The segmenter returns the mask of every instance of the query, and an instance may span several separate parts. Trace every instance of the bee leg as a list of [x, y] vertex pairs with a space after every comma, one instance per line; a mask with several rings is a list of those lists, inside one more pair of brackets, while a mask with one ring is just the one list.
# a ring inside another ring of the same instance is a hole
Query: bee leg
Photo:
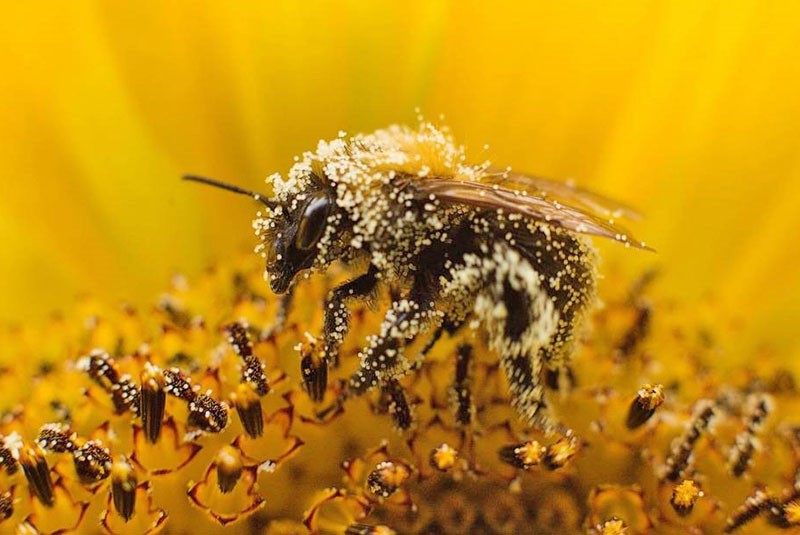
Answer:
[[[399, 378], [413, 366], [404, 355], [403, 350], [406, 344], [412, 340], [425, 329], [427, 322], [433, 314], [430, 298], [415, 299], [408, 298], [393, 302], [381, 326], [380, 334], [370, 337], [368, 346], [359, 353], [361, 364], [359, 370], [352, 375], [348, 383], [348, 392], [353, 395], [360, 395], [387, 380]], [[418, 295], [412, 289], [412, 295]]]
[[576, 382], [575, 376], [571, 366], [565, 363], [561, 363], [556, 367], [548, 367], [547, 348], [543, 348], [541, 352], [543, 356], [543, 362], [545, 362], [545, 369], [544, 373], [546, 386], [554, 391], [569, 392], [575, 386]]
[[446, 333], [451, 336], [458, 332], [465, 322], [465, 320], [452, 320], [446, 317], [445, 317], [432, 335], [430, 339], [422, 349], [420, 352], [420, 360], [424, 359], [436, 344], [444, 333]]
[[513, 406], [528, 423], [535, 424], [545, 429], [551, 426], [549, 420], [544, 414], [547, 408], [544, 396], [544, 390], [539, 377], [541, 370], [541, 361], [537, 358], [532, 359], [527, 355], [520, 355], [516, 356], [506, 355], [501, 358], [501, 365], [509, 381]]
[[375, 291], [378, 281], [378, 270], [371, 264], [367, 272], [333, 289], [330, 293], [325, 303], [323, 337], [325, 357], [332, 366], [337, 366], [339, 358], [339, 349], [349, 329], [350, 314], [346, 303], [352, 299], [365, 298]]
[[475, 312], [487, 329], [489, 347], [498, 353], [501, 365], [509, 383], [512, 404], [525, 422], [548, 430], [554, 428], [546, 415], [544, 384], [542, 379], [543, 363], [541, 348], [547, 346], [557, 329], [559, 314], [541, 282], [541, 277], [526, 258], [505, 248], [498, 247], [486, 272], [486, 284], [476, 299]]
[[449, 401], [455, 417], [456, 423], [461, 427], [467, 426], [474, 421], [476, 409], [473, 400], [471, 385], [472, 381], [473, 353], [473, 348], [471, 344], [467, 343], [463, 343], [457, 347], [455, 369], [455, 375], [453, 383], [449, 390]]
[[280, 333], [284, 330], [291, 307], [296, 286], [293, 282], [284, 294], [280, 297], [275, 315], [273, 324], [269, 327], [263, 330], [260, 336], [261, 340], [266, 340], [271, 338]]

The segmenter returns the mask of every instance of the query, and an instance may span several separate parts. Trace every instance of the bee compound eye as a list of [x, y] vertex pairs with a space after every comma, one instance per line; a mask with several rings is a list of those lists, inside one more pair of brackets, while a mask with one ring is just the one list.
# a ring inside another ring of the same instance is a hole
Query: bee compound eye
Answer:
[[330, 198], [324, 193], [318, 193], [308, 203], [299, 222], [297, 233], [295, 237], [295, 246], [300, 250], [306, 251], [312, 248], [320, 239], [325, 228], [328, 216], [330, 212], [331, 204]]

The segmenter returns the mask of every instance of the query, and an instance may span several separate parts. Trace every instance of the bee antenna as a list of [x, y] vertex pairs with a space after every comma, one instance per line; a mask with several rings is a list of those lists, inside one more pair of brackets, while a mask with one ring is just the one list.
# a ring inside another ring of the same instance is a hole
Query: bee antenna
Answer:
[[212, 179], [195, 175], [188, 174], [181, 176], [183, 180], [191, 181], [200, 183], [215, 187], [235, 193], [248, 196], [270, 208], [275, 208], [278, 204], [270, 200], [263, 195], [252, 191], [241, 188], [237, 186]]

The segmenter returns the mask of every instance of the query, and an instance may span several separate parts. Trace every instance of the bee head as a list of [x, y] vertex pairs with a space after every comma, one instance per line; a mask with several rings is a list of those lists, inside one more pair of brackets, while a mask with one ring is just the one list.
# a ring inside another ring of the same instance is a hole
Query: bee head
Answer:
[[254, 224], [257, 233], [263, 242], [260, 248], [266, 259], [266, 271], [271, 288], [276, 293], [282, 293], [286, 291], [298, 272], [311, 267], [318, 254], [318, 245], [325, 232], [327, 222], [335, 204], [333, 193], [327, 186], [312, 173], [305, 182], [306, 186], [290, 195], [283, 195], [276, 199], [271, 199], [261, 194], [208, 178], [191, 175], [184, 175], [183, 179], [201, 183], [251, 197], [267, 207], [268, 213], [266, 217], [259, 217]]
[[332, 194], [324, 188], [315, 188], [300, 195], [288, 205], [283, 205], [278, 209], [272, 210], [273, 216], [269, 221], [269, 235], [264, 238], [264, 250], [266, 257], [266, 270], [271, 289], [276, 293], [282, 293], [286, 291], [297, 273], [312, 266], [319, 253], [318, 245], [325, 232], [328, 220], [335, 203]]

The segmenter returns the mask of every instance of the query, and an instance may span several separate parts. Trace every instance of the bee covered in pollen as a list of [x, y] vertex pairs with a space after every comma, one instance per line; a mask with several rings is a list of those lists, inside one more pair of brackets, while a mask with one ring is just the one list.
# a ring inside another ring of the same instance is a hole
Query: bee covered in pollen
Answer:
[[260, 243], [256, 250], [266, 259], [266, 278], [275, 293], [285, 293], [299, 273], [309, 270], [323, 271], [334, 262], [366, 267], [362, 273], [332, 290], [326, 300], [320, 359], [326, 365], [335, 365], [349, 324], [348, 301], [370, 299], [383, 285], [395, 296], [379, 328], [359, 354], [360, 368], [347, 380], [347, 397], [392, 384], [411, 370], [414, 360], [403, 349], [419, 336], [430, 336], [429, 346], [445, 332], [453, 334], [465, 325], [480, 329], [508, 377], [514, 405], [525, 421], [547, 428], [552, 424], [545, 411], [544, 378], [546, 373], [566, 374], [577, 331], [595, 295], [596, 256], [585, 235], [611, 238], [629, 246], [646, 248], [615, 222], [615, 218], [634, 215], [626, 207], [570, 185], [467, 163], [465, 148], [455, 143], [448, 130], [423, 121], [417, 129], [399, 126], [319, 143], [315, 152], [305, 152], [285, 177], [275, 174], [268, 178], [274, 195], [267, 196], [197, 176], [184, 177], [253, 197], [265, 206], [252, 223]]

